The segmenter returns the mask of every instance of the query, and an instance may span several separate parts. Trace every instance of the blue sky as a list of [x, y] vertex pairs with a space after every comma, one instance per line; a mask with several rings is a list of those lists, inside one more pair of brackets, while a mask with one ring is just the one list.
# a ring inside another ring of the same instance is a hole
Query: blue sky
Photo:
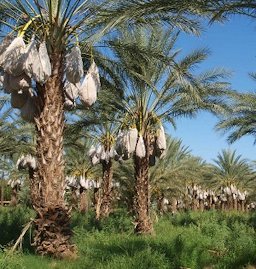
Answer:
[[[229, 80], [233, 89], [240, 91], [256, 91], [256, 82], [251, 79], [248, 75], [249, 72], [256, 72], [256, 21], [246, 17], [240, 16], [232, 16], [229, 21], [222, 24], [207, 25], [203, 34], [199, 37], [188, 36], [183, 35], [179, 41], [177, 47], [181, 47], [185, 53], [200, 47], [205, 47], [211, 50], [211, 56], [200, 66], [200, 70], [203, 70], [215, 67], [224, 67], [232, 71], [232, 76]], [[245, 158], [252, 160], [256, 160], [256, 146], [253, 145], [254, 140], [252, 136], [244, 137], [230, 146], [226, 141], [227, 135], [215, 131], [214, 127], [217, 122], [217, 118], [206, 112], [201, 112], [196, 119], [179, 119], [177, 122], [177, 130], [169, 129], [170, 133], [174, 136], [182, 139], [184, 145], [189, 146], [193, 154], [201, 157], [208, 162], [212, 161], [222, 149], [230, 148], [235, 150]]]

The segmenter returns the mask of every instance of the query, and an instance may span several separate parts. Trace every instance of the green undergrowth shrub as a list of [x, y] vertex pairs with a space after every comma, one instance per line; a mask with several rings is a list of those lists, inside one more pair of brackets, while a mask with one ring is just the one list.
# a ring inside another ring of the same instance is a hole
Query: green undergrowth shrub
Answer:
[[[13, 269], [39, 269], [43, 268], [66, 269], [86, 268], [97, 269], [130, 269], [134, 268], [147, 269], [178, 269], [182, 268], [201, 269], [211, 268], [218, 269], [242, 269], [249, 265], [256, 264], [256, 248], [255, 215], [251, 214], [243, 214], [235, 212], [223, 213], [214, 211], [204, 212], [188, 212], [175, 215], [167, 215], [160, 217], [154, 225], [155, 229], [155, 234], [151, 236], [137, 236], [133, 234], [132, 218], [124, 211], [120, 210], [110, 215], [108, 219], [96, 223], [94, 213], [82, 214], [75, 211], [72, 215], [72, 227], [74, 234], [73, 239], [78, 248], [79, 259], [72, 261], [62, 261], [39, 257], [29, 252], [6, 257], [4, 252], [0, 254], [0, 268]], [[19, 209], [20, 217], [25, 224], [29, 219], [30, 213], [25, 209]], [[8, 261], [8, 267], [2, 266], [2, 260]], [[16, 216], [9, 220], [10, 226], [12, 221], [17, 221]]]
[[125, 210], [121, 209], [119, 209], [112, 213], [111, 213], [109, 217], [99, 221], [98, 222], [95, 218], [95, 213], [93, 212], [89, 212], [86, 214], [82, 214], [78, 212], [74, 212], [72, 215], [72, 220], [71, 222], [72, 228], [87, 231], [103, 231], [112, 233], [116, 233], [133, 232], [134, 227], [132, 223], [132, 217], [127, 214]]
[[14, 254], [6, 253], [3, 251], [1, 251], [0, 254], [0, 269], [25, 269], [25, 267], [23, 264], [23, 258], [21, 254], [17, 254], [17, 253]]
[[[18, 205], [20, 206], [12, 207], [0, 207], [0, 244], [2, 247], [14, 243], [18, 238], [25, 224], [29, 222], [31, 218], [35, 218], [35, 212], [31, 209], [27, 207], [22, 206]], [[30, 246], [30, 242], [29, 234], [28, 232], [24, 238], [24, 244], [25, 248]]]
[[192, 268], [204, 268], [211, 265], [215, 265], [214, 268], [224, 268], [228, 269], [233, 268], [243, 268], [249, 264], [256, 264], [256, 260], [255, 256], [256, 250], [256, 245], [255, 218], [254, 214], [248, 214], [237, 212], [224, 212], [210, 211], [208, 212], [189, 212], [178, 214], [174, 216], [168, 215], [163, 218], [157, 226], [159, 225], [159, 233], [167, 228], [169, 222], [169, 229], [173, 229], [172, 235], [174, 236], [173, 252], [174, 256], [170, 256], [173, 263], [173, 268], [185, 267]]

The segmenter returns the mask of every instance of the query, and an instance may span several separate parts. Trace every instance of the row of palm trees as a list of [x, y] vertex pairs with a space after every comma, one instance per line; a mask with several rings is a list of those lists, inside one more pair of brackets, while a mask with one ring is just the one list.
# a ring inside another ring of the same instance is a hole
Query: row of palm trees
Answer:
[[[150, 168], [150, 178], [151, 202], [150, 211], [152, 211], [156, 205], [160, 213], [167, 211], [177, 212], [177, 210], [207, 210], [211, 209], [232, 210], [239, 210], [243, 211], [250, 209], [250, 205], [255, 202], [255, 194], [253, 190], [255, 187], [255, 169], [254, 164], [243, 158], [234, 151], [224, 150], [219, 154], [213, 164], [208, 164], [197, 158], [191, 155], [187, 147], [182, 146], [181, 141], [176, 139], [169, 139], [165, 158], [161, 160], [154, 166]], [[134, 181], [133, 177], [134, 169], [130, 160], [125, 161], [121, 164], [114, 163], [112, 168], [114, 175], [109, 183], [111, 186], [108, 190], [108, 196], [104, 197], [105, 188], [104, 183], [105, 178], [101, 174], [100, 164], [93, 166], [88, 155], [90, 145], [86, 145], [73, 156], [74, 151], [67, 151], [66, 157], [69, 162], [66, 180], [66, 184], [65, 195], [67, 202], [82, 213], [91, 210], [92, 204], [96, 213], [96, 219], [106, 218], [117, 206], [125, 207], [129, 211], [133, 212]], [[17, 203], [17, 192], [24, 182], [20, 182], [21, 174], [14, 175], [12, 170], [11, 180], [8, 183], [12, 189], [13, 202]], [[34, 165], [34, 160], [30, 155], [18, 159], [18, 169], [28, 168]], [[101, 203], [103, 197], [108, 201], [107, 214], [102, 214]], [[86, 153], [87, 154], [83, 154], [83, 148]]]
[[[195, 116], [199, 110], [207, 110], [216, 114], [232, 112], [236, 94], [231, 92], [225, 80], [227, 74], [221, 70], [214, 70], [199, 74], [193, 71], [207, 56], [206, 50], [198, 50], [183, 58], [179, 57], [179, 52], [175, 47], [175, 42], [179, 35], [179, 30], [195, 34], [200, 32], [200, 18], [221, 19], [233, 12], [254, 16], [255, 7], [253, 1], [189, 1], [185, 0], [179, 1], [90, 1], [40, 0], [12, 1], [2, 0], [0, 5], [2, 29], [7, 35], [10, 31], [24, 38], [25, 44], [15, 52], [27, 51], [17, 57], [9, 57], [6, 48], [2, 50], [1, 55], [7, 62], [12, 60], [8, 69], [2, 66], [4, 73], [10, 72], [10, 68], [17, 65], [16, 60], [24, 60], [30, 51], [25, 49], [31, 39], [40, 44], [45, 44], [51, 67], [50, 77], [43, 82], [31, 77], [30, 102], [27, 111], [33, 107], [33, 117], [36, 140], [34, 147], [37, 165], [30, 177], [33, 196], [32, 202], [36, 212], [34, 245], [38, 253], [43, 255], [48, 254], [58, 257], [72, 256], [75, 251], [74, 246], [70, 243], [69, 210], [66, 206], [64, 194], [65, 187], [64, 144], [64, 130], [70, 131], [72, 139], [75, 134], [85, 136], [83, 128], [92, 129], [90, 123], [108, 122], [114, 119], [118, 124], [118, 129], [125, 131], [132, 128], [137, 130], [141, 146], [140, 155], [137, 151], [132, 154], [134, 171], [134, 208], [136, 228], [136, 233], [151, 233], [153, 229], [149, 211], [150, 200], [149, 169], [153, 143], [157, 136], [159, 127], [168, 122], [175, 125], [175, 119], [180, 116]], [[67, 123], [64, 119], [64, 104], [65, 100], [64, 85], [67, 79], [65, 65], [65, 56], [73, 46], [79, 46], [82, 53], [85, 71], [94, 61], [100, 69], [102, 92], [98, 92], [99, 100], [90, 111], [84, 112], [82, 104], [78, 103], [75, 113], [67, 117]], [[102, 161], [105, 191], [102, 197], [109, 197], [109, 181], [112, 175], [110, 162]], [[102, 199], [102, 210], [107, 207], [106, 198]], [[13, 79], [17, 79], [13, 73], [8, 73]], [[67, 126], [68, 122], [72, 125], [71, 131]], [[24, 65], [20, 70], [25, 73]], [[37, 47], [33, 50], [36, 54]]]

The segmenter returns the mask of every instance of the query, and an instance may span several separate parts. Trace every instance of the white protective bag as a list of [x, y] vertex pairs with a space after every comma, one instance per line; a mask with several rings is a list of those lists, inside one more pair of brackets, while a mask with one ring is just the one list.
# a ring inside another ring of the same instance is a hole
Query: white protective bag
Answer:
[[35, 102], [35, 96], [31, 96], [33, 97], [29, 97], [24, 105], [20, 110], [21, 114], [20, 114], [23, 119], [28, 122], [33, 122], [34, 120], [35, 115], [37, 110]]
[[69, 99], [65, 97], [64, 104], [65, 109], [70, 110], [71, 110], [75, 107], [75, 103], [73, 102]]
[[137, 128], [131, 128], [128, 130], [129, 142], [129, 148], [128, 152], [130, 153], [133, 153], [135, 151], [138, 138], [138, 132]]
[[140, 135], [138, 139], [137, 145], [136, 148], [136, 156], [140, 158], [144, 158], [146, 155], [146, 150], [144, 142], [143, 137]]
[[95, 165], [100, 163], [100, 158], [95, 154], [94, 154], [91, 159], [92, 164]]
[[100, 160], [102, 161], [106, 161], [107, 156], [107, 152], [105, 150], [103, 146], [102, 147], [102, 148], [100, 156]]
[[26, 46], [24, 41], [22, 37], [16, 37], [11, 43], [3, 54], [0, 60], [0, 64], [4, 70], [6, 72], [13, 76], [17, 76], [21, 75], [24, 71], [25, 64], [27, 56], [25, 52]]
[[85, 178], [81, 176], [80, 178], [80, 182], [79, 182], [81, 187], [82, 187], [87, 190], [88, 188], [89, 190], [89, 183], [88, 179], [85, 179]]
[[86, 107], [90, 107], [92, 104], [96, 102], [97, 98], [97, 91], [99, 91], [100, 87], [99, 71], [94, 61], [93, 61], [81, 85], [79, 92], [79, 96], [81, 101]]
[[41, 80], [42, 76], [42, 66], [40, 60], [38, 51], [37, 47], [37, 43], [35, 39], [34, 40], [34, 36], [26, 49], [27, 58], [25, 64], [25, 68], [24, 70], [27, 75], [31, 78], [35, 79], [37, 82]]
[[84, 72], [83, 69], [83, 65], [80, 48], [78, 46], [74, 46], [71, 50], [66, 56], [66, 70], [65, 68], [66, 73], [66, 77], [69, 82], [75, 84], [79, 82], [83, 76]]
[[47, 51], [46, 45], [43, 41], [39, 46], [39, 51], [37, 48], [37, 43], [36, 41], [33, 37], [29, 45], [27, 46], [26, 51], [27, 57], [25, 65], [25, 71], [28, 76], [32, 78], [37, 82], [41, 84], [41, 85], [45, 83], [50, 76], [51, 74], [51, 65]]
[[41, 43], [40, 42], [39, 49], [39, 56], [43, 71], [43, 76], [42, 83], [45, 83], [51, 75], [52, 73], [52, 69], [50, 59], [48, 54], [46, 45], [45, 41]]
[[3, 86], [5, 93], [10, 93], [21, 90], [25, 90], [31, 87], [31, 80], [29, 76], [28, 76], [24, 73], [18, 76], [13, 76], [7, 73], [4, 73], [3, 80]]
[[27, 90], [21, 90], [17, 92], [12, 92], [11, 95], [11, 106], [14, 108], [18, 108], [18, 109], [22, 108], [25, 104], [30, 95], [29, 96], [29, 91]]
[[0, 45], [0, 64], [1, 62], [0, 66], [2, 67], [3, 60], [4, 56], [4, 54], [6, 50], [12, 42], [13, 41], [13, 37], [9, 35], [7, 35], [3, 40], [1, 44]]
[[3, 86], [4, 76], [1, 72], [0, 77], [0, 88], [4, 87]]
[[112, 146], [110, 149], [109, 154], [109, 158], [113, 159], [113, 157], [114, 159], [116, 155], [118, 155], [114, 147]]
[[117, 154], [121, 156], [123, 152], [123, 138], [124, 134], [120, 129], [116, 139], [115, 149], [117, 153]]
[[94, 145], [91, 145], [91, 146], [88, 152], [89, 157], [91, 157], [96, 153], [96, 149]]
[[79, 86], [73, 84], [67, 81], [64, 86], [64, 90], [65, 102], [64, 104], [66, 108], [71, 109], [75, 107], [76, 105], [75, 100], [78, 96]]
[[160, 127], [157, 132], [158, 133], [156, 141], [157, 147], [160, 150], [166, 150], [166, 139], [164, 129], [161, 123]]

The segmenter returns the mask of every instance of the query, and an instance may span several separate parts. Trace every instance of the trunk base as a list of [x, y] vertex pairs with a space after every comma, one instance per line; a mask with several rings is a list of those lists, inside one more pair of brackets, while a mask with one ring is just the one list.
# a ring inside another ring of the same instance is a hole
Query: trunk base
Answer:
[[147, 218], [136, 222], [135, 223], [135, 228], [134, 230], [135, 234], [140, 235], [150, 235], [154, 234], [153, 225], [152, 227], [152, 222], [148, 219]]
[[71, 234], [70, 223], [70, 217], [69, 213], [67, 209], [60, 206], [40, 208], [37, 211], [38, 215], [35, 221], [35, 233], [33, 246], [35, 246], [37, 253], [44, 256], [45, 255], [63, 259], [65, 258], [70, 259], [76, 259], [77, 255], [76, 247], [70, 243]]
[[102, 201], [100, 206], [99, 219], [103, 219], [108, 218], [110, 213], [110, 209], [111, 205], [110, 206], [111, 197], [103, 197]]

